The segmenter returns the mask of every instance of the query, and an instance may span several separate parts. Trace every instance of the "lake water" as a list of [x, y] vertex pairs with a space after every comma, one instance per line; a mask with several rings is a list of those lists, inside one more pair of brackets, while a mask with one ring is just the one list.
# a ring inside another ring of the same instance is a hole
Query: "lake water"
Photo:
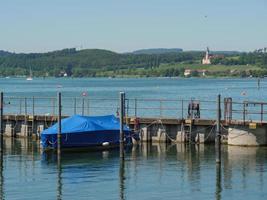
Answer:
[[214, 145], [186, 146], [181, 144], [173, 145], [161, 145], [157, 144], [149, 145], [144, 144], [130, 148], [126, 151], [125, 162], [120, 164], [119, 151], [115, 150], [95, 152], [63, 152], [60, 165], [57, 164], [56, 154], [41, 154], [38, 149], [38, 142], [21, 139], [14, 139], [6, 138], [3, 160], [0, 167], [1, 171], [0, 191], [3, 199], [237, 199], [266, 199], [267, 195], [267, 147], [252, 148], [227, 146], [223, 146], [221, 173], [216, 168], [214, 150]]
[[[185, 146], [181, 144], [174, 145], [156, 144], [150, 145], [143, 144], [127, 149], [124, 163], [119, 158], [119, 150], [92, 152], [63, 152], [60, 163], [57, 162], [56, 154], [51, 153], [45, 154], [39, 150], [39, 142], [32, 140], [4, 138], [4, 154], [0, 162], [0, 189], [1, 199], [267, 199], [267, 148], [223, 146], [221, 170], [215, 166], [214, 145], [199, 145]], [[125, 91], [128, 98], [161, 99], [189, 99], [193, 98], [205, 100], [216, 100], [216, 94], [221, 93], [223, 97], [232, 97], [236, 101], [250, 100], [255, 101], [266, 101], [267, 93], [266, 94], [267, 80], [261, 80], [261, 89], [257, 90], [257, 79], [166, 79], [155, 78], [147, 79], [49, 79], [36, 79], [31, 81], [12, 79], [0, 79], [0, 88], [5, 94], [4, 112], [19, 112], [18, 108], [14, 106], [11, 97], [17, 97], [21, 96], [29, 98], [33, 96], [46, 97], [56, 96], [57, 92], [61, 90], [63, 97], [81, 97], [82, 92], [87, 92], [90, 98], [113, 98], [116, 105], [119, 91]], [[90, 107], [90, 114], [114, 114], [115, 109], [100, 111]], [[158, 111], [140, 113], [155, 116]], [[63, 109], [66, 113], [71, 112], [66, 103]], [[171, 115], [170, 110], [162, 114]], [[100, 103], [106, 105], [105, 100], [94, 104]], [[31, 105], [29, 101], [28, 112], [30, 112]], [[209, 116], [209, 111], [204, 115]], [[175, 111], [178, 117], [179, 112]], [[68, 105], [72, 105], [69, 100]]]
[[[222, 98], [228, 97], [232, 97], [234, 102], [253, 101], [266, 101], [267, 97], [266, 89], [267, 87], [267, 79], [262, 79], [260, 83], [260, 89], [258, 89], [258, 83], [257, 79], [204, 79], [190, 78], [188, 79], [176, 78], [120, 79], [116, 78], [112, 79], [104, 78], [79, 79], [63, 78], [38, 79], [36, 78], [32, 81], [27, 81], [21, 78], [13, 79], [15, 78], [5, 79], [0, 79], [0, 90], [4, 92], [6, 97], [5, 104], [5, 113], [22, 114], [26, 112], [32, 114], [32, 97], [35, 96], [35, 113], [50, 115], [56, 114], [56, 100], [57, 92], [62, 92], [63, 102], [63, 114], [67, 115], [78, 114], [96, 115], [115, 114], [118, 109], [118, 99], [120, 91], [125, 91], [128, 99], [127, 106], [127, 115], [150, 116], [184, 117], [187, 110], [187, 105], [191, 99], [196, 99], [201, 100], [201, 116], [207, 118], [215, 118], [216, 114], [216, 106], [215, 102], [218, 94], [222, 94]], [[242, 111], [243, 109], [242, 105], [237, 104], [233, 106], [233, 110]], [[27, 97], [27, 108], [25, 112], [24, 98], [19, 100], [14, 97]], [[260, 106], [249, 107], [258, 113], [260, 110]], [[256, 115], [251, 115], [247, 113], [246, 119], [254, 119]], [[242, 116], [236, 114], [235, 118], [242, 118]], [[77, 98], [75, 104], [73, 96]], [[47, 97], [55, 98], [53, 101]], [[135, 98], [139, 100], [135, 103]], [[267, 121], [267, 116], [264, 116]]]

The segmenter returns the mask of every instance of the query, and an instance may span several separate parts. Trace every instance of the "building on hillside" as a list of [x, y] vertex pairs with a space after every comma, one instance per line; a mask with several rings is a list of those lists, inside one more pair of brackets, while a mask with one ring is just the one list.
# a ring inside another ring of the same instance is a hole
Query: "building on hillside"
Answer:
[[191, 75], [191, 70], [189, 69], [185, 69], [184, 74], [185, 78], [186, 77]]
[[207, 70], [205, 69], [193, 70], [189, 69], [185, 69], [184, 74], [185, 77], [194, 76], [206, 76], [206, 74]]
[[211, 59], [210, 61], [212, 54], [211, 56], [209, 50], [208, 46], [206, 52], [205, 56], [202, 60], [202, 64], [207, 65], [211, 64]]

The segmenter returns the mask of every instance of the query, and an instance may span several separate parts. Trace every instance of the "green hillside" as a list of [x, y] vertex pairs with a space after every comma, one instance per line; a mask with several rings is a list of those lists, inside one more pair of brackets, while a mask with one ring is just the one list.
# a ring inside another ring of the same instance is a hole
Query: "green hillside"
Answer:
[[[206, 69], [209, 76], [259, 76], [266, 75], [267, 63], [267, 53], [260, 52], [244, 53], [232, 52], [231, 54], [227, 53], [212, 59], [212, 65], [201, 65], [201, 60], [205, 52], [195, 51], [162, 53], [148, 54], [135, 54], [133, 53], [121, 54], [106, 50], [96, 49], [78, 50], [74, 49], [66, 49], [45, 53], [23, 53], [17, 54], [4, 51], [0, 51], [0, 76], [28, 76], [30, 68], [35, 76], [63, 76], [66, 72], [68, 76], [79, 77], [112, 76], [183, 76], [184, 69], [201, 70]], [[197, 76], [197, 73], [192, 74]]]

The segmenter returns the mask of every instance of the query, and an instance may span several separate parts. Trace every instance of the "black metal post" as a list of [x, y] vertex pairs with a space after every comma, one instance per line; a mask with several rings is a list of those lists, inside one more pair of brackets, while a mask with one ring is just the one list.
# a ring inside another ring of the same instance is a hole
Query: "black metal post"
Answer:
[[4, 105], [3, 98], [3, 92], [1, 92], [0, 95], [0, 150], [2, 154], [3, 148], [3, 103]]
[[61, 151], [61, 108], [62, 110], [61, 101], [61, 92], [58, 92], [58, 126], [57, 141], [57, 149], [58, 159], [60, 159]]
[[34, 134], [35, 120], [35, 99], [33, 95], [32, 100], [32, 136]]
[[123, 158], [124, 156], [124, 133], [123, 129], [124, 123], [125, 105], [125, 94], [124, 92], [120, 92], [120, 116], [119, 114], [120, 118], [120, 157]]
[[221, 161], [221, 129], [220, 125], [221, 119], [221, 107], [220, 105], [221, 97], [219, 94], [217, 97], [217, 115], [216, 130], [215, 147], [216, 151], [215, 149], [216, 155], [216, 163], [220, 163]]

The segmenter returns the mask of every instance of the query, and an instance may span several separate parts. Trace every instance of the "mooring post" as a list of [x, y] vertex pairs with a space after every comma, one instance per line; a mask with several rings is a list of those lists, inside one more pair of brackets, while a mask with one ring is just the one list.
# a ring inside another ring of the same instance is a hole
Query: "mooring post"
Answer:
[[35, 123], [34, 119], [35, 121], [35, 98], [33, 95], [32, 100], [32, 136], [34, 133], [34, 129]]
[[120, 157], [123, 158], [124, 156], [124, 133], [123, 129], [124, 123], [125, 105], [125, 94], [124, 92], [120, 92]]
[[2, 154], [3, 148], [3, 103], [4, 105], [3, 100], [3, 92], [1, 92], [0, 95], [0, 150]]
[[61, 92], [58, 92], [58, 126], [57, 141], [57, 151], [58, 159], [60, 159], [61, 151], [61, 108], [62, 110], [61, 101]]
[[217, 97], [217, 113], [216, 130], [215, 147], [216, 151], [215, 149], [216, 155], [216, 163], [220, 163], [221, 161], [221, 130], [220, 126], [221, 118], [221, 108], [220, 104], [221, 98], [220, 93]]

